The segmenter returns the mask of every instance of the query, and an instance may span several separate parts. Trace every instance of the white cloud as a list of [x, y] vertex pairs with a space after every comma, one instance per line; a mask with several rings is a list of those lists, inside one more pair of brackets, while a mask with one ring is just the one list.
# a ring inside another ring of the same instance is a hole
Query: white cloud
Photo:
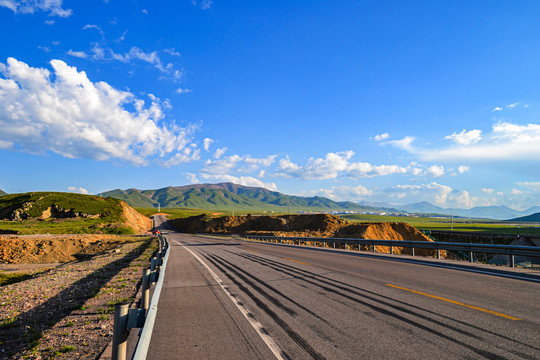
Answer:
[[435, 182], [428, 183], [430, 184], [412, 185], [397, 185], [385, 190], [388, 196], [402, 199], [406, 198], [410, 198], [414, 201], [425, 200], [441, 206], [447, 205], [447, 201], [453, 189], [448, 186], [439, 184]]
[[369, 196], [371, 196], [373, 192], [365, 187], [361, 185], [355, 186], [335, 186], [328, 189], [322, 189], [307, 191], [305, 191], [299, 194], [301, 196], [322, 196], [331, 199], [335, 201], [357, 201], [362, 200]]
[[413, 148], [412, 144], [415, 139], [414, 137], [408, 136], [403, 138], [404, 139], [389, 141], [385, 143], [387, 143], [406, 151], [412, 152], [414, 148]]
[[426, 174], [431, 177], [436, 178], [444, 175], [445, 171], [444, 167], [442, 166], [437, 165], [433, 165], [426, 170]]
[[192, 89], [184, 88], [178, 88], [176, 91], [177, 94], [181, 94], [190, 93], [194, 91]]
[[178, 57], [182, 55], [176, 50], [177, 49], [171, 48], [169, 49], [165, 49], [164, 52], [169, 54], [173, 56], [178, 56]]
[[327, 153], [325, 158], [309, 158], [307, 164], [300, 166], [290, 161], [288, 155], [286, 158], [279, 161], [279, 168], [276, 175], [287, 177], [297, 177], [307, 179], [329, 179], [336, 178], [340, 172], [345, 171], [348, 166], [348, 161], [355, 153], [351, 151], [344, 151], [346, 152], [332, 153]]
[[476, 143], [482, 139], [481, 135], [482, 131], [480, 130], [472, 130], [467, 132], [466, 130], [462, 130], [462, 132], [458, 134], [454, 132], [452, 135], [449, 135], [444, 138], [453, 141], [458, 144], [463, 145], [467, 145]]
[[147, 9], [142, 9], [141, 12], [146, 15], [149, 13]]
[[513, 103], [505, 106], [508, 108], [514, 108], [519, 105], [519, 102], [515, 102], [517, 103]]
[[[215, 160], [207, 160], [202, 171], [203, 173], [210, 174], [229, 174], [234, 171], [244, 173], [248, 173], [256, 171], [263, 167], [269, 167], [274, 161], [276, 155], [271, 155], [264, 158], [255, 158], [248, 155], [245, 156], [233, 155], [222, 159], [218, 158]], [[216, 152], [220, 150], [226, 150], [226, 148], [216, 150]]]
[[203, 141], [203, 147], [205, 151], [209, 152], [210, 145], [215, 141], [209, 138], [205, 138]]
[[389, 138], [389, 134], [387, 133], [382, 133], [384, 134], [376, 135], [373, 139], [378, 142], [384, 140], [388, 139]]
[[540, 182], [518, 182], [517, 185], [525, 187], [538, 191], [540, 191]]
[[456, 196], [454, 198], [455, 203], [458, 207], [465, 208], [472, 208], [475, 204], [478, 199], [476, 197], [472, 197], [467, 191], [463, 191]]
[[469, 166], [461, 165], [458, 167], [458, 171], [461, 175], [462, 174], [469, 171], [470, 169], [470, 167]]
[[197, 184], [201, 183], [200, 181], [195, 174], [191, 173], [186, 173], [185, 175], [187, 180], [192, 184]]
[[43, 22], [47, 25], [51, 25], [55, 24], [55, 21], [53, 20], [47, 20]]
[[86, 188], [78, 187], [68, 187], [68, 189], [71, 193], [72, 192], [83, 194], [89, 194], [88, 190], [84, 189]]
[[74, 51], [70, 49], [67, 52], [68, 55], [80, 58], [84, 58], [82, 59], [89, 57], [87, 56], [89, 55], [82, 51]]
[[490, 194], [494, 193], [495, 190], [490, 188], [482, 188], [482, 190], [480, 191]]
[[355, 178], [364, 177], [381, 176], [399, 174], [406, 174], [409, 169], [395, 165], [379, 165], [377, 166], [362, 162], [356, 162], [348, 165], [347, 169], [347, 175]]
[[496, 107], [491, 111], [502, 111], [503, 109], [504, 108], [498, 106]]
[[[14, 143], [16, 149], [32, 153], [43, 154], [49, 151], [70, 158], [89, 158], [97, 160], [118, 159], [139, 165], [147, 164], [149, 160], [169, 161], [173, 162], [186, 153], [185, 147], [192, 149], [192, 135], [196, 127], [181, 128], [175, 125], [165, 126], [157, 124], [164, 119], [163, 109], [164, 103], [151, 95], [149, 104], [126, 91], [118, 91], [105, 82], [91, 82], [85, 72], [76, 69], [59, 60], [54, 60], [50, 62], [54, 72], [54, 76], [46, 69], [33, 67], [9, 57], [6, 65], [0, 63], [0, 70], [6, 78], [0, 78], [0, 141]], [[197, 154], [194, 150], [190, 150], [195, 159]]]
[[49, 47], [45, 46], [38, 46], [38, 50], [39, 49], [45, 52], [46, 53], [51, 52], [51, 49]]
[[278, 191], [277, 187], [275, 183], [266, 183], [256, 178], [248, 176], [243, 176], [239, 177], [230, 175], [222, 174], [209, 174], [204, 173], [200, 174], [203, 179], [208, 180], [220, 182], [231, 182], [239, 185], [257, 187], [262, 187], [272, 191]]
[[516, 195], [522, 194], [523, 192], [519, 190], [514, 188], [513, 190], [512, 188], [511, 194]]
[[69, 17], [72, 13], [72, 9], [62, 9], [62, 0], [0, 0], [0, 6], [5, 7], [11, 10], [16, 14], [32, 14], [39, 11], [49, 12], [49, 16]]
[[500, 122], [493, 125], [492, 131], [484, 135], [481, 140], [473, 144], [465, 145], [458, 144], [447, 148], [421, 148], [413, 147], [411, 142], [398, 143], [394, 142], [387, 142], [418, 156], [422, 159], [428, 161], [447, 160], [451, 161], [462, 160], [472, 161], [483, 160], [503, 160], [538, 161], [540, 152], [540, 124], [533, 124], [521, 125], [504, 122]]
[[214, 157], [216, 159], [220, 159], [221, 157], [228, 149], [227, 147], [222, 147], [224, 148], [219, 148], [215, 150]]

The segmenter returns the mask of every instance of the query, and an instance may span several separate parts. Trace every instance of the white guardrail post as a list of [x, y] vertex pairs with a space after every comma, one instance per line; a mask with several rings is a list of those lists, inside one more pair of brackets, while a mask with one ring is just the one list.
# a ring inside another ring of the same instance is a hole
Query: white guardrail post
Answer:
[[[132, 359], [145, 359], [146, 357], [157, 310], [157, 303], [158, 303], [164, 276], [165, 269], [169, 254], [169, 245], [165, 238], [160, 234], [158, 234], [159, 248], [156, 252], [156, 256], [152, 257], [151, 262], [151, 269], [144, 269], [141, 284], [141, 290], [142, 294], [140, 304], [141, 308], [135, 308], [129, 309], [129, 303], [120, 303], [115, 305], [112, 350], [112, 360], [126, 360], [127, 338], [129, 333], [129, 329], [136, 328], [142, 328], [142, 330], [134, 353]], [[157, 281], [151, 301], [149, 298], [150, 292], [150, 287]]]

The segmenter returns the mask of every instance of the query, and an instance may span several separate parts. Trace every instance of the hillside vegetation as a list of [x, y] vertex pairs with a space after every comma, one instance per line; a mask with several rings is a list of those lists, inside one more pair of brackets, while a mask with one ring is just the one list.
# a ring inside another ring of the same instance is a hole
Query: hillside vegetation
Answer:
[[49, 233], [53, 234], [64, 233], [93, 233], [130, 234], [147, 230], [151, 228], [151, 220], [138, 213], [133, 209], [118, 199], [87, 195], [69, 193], [49, 192], [30, 192], [32, 193], [12, 194], [0, 196], [0, 233], [26, 234]]
[[508, 221], [527, 222], [540, 222], [540, 212], [529, 215], [509, 220]]
[[155, 207], [159, 205], [163, 208], [191, 208], [213, 210], [239, 210], [287, 212], [310, 211], [372, 211], [377, 208], [361, 205], [351, 202], [338, 202], [322, 197], [303, 197], [286, 195], [263, 188], [243, 186], [231, 183], [222, 183], [218, 184], [197, 184], [178, 187], [170, 187], [154, 190], [142, 190], [134, 189], [122, 190], [118, 189], [100, 194], [120, 199], [135, 207]]
[[0, 196], [6, 195], [7, 193], [0, 189]]

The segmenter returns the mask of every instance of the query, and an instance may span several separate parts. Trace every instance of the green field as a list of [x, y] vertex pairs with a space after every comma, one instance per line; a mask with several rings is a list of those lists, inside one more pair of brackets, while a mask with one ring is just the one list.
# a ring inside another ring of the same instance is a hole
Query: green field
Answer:
[[340, 217], [349, 221], [358, 222], [405, 222], [416, 228], [421, 230], [456, 231], [461, 231], [483, 233], [489, 233], [523, 235], [536, 235], [540, 236], [540, 223], [526, 223], [518, 224], [501, 221], [490, 221], [483, 219], [476, 219], [454, 218], [453, 221], [449, 218], [421, 217], [410, 217], [390, 216], [374, 215], [352, 214], [350, 215], [341, 215]]
[[[240, 211], [236, 210], [213, 210], [203, 209], [181, 208], [161, 208], [161, 213], [166, 213], [168, 219], [182, 218], [204, 214], [219, 216], [231, 215], [240, 216], [249, 214], [254, 215], [273, 215], [286, 214], [284, 213], [271, 212], [261, 209], [257, 209], [249, 211], [245, 210]], [[142, 214], [146, 216], [151, 216], [159, 212], [154, 208], [144, 208], [136, 207], [135, 210]]]

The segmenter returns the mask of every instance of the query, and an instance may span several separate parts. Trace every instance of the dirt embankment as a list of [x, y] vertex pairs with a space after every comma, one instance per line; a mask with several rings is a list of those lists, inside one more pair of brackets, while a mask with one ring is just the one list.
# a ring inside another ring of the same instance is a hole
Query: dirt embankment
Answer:
[[[168, 221], [176, 230], [189, 233], [232, 234], [242, 234], [276, 236], [309, 237], [347, 238], [356, 238], [378, 240], [392, 240], [433, 241], [411, 225], [404, 223], [352, 223], [335, 216], [324, 214], [309, 215], [258, 216], [226, 216], [215, 218], [203, 215]], [[415, 249], [415, 255], [430, 256], [434, 255], [434, 250]], [[410, 249], [398, 247], [393, 248], [394, 253], [411, 253]], [[389, 253], [390, 249], [385, 246], [376, 246], [376, 252]]]
[[123, 210], [123, 217], [126, 219], [125, 226], [132, 228], [136, 234], [146, 233], [152, 229], [153, 225], [153, 221], [149, 218], [141, 214], [134, 209], [126, 203], [122, 201], [121, 203]]
[[38, 264], [53, 263], [61, 263], [76, 260], [86, 259], [98, 254], [117, 248], [121, 244], [125, 242], [129, 238], [112, 235], [29, 235], [25, 236], [5, 235], [0, 235], [0, 263], [5, 264], [25, 264], [34, 263]]

